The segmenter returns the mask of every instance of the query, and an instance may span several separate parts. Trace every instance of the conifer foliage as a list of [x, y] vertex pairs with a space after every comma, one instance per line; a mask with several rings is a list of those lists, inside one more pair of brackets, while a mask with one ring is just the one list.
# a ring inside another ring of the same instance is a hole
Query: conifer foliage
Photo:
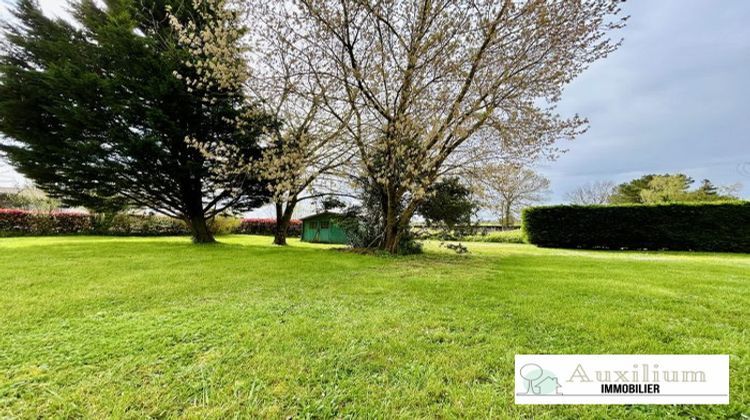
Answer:
[[[252, 109], [239, 86], [208, 86], [196, 91], [181, 78], [201, 71], [187, 65], [190, 52], [170, 23], [170, 15], [189, 22], [195, 13], [195, 3], [154, 0], [107, 0], [103, 6], [87, 0], [71, 4], [74, 22], [46, 17], [33, 0], [21, 0], [14, 11], [15, 19], [4, 27], [6, 44], [0, 57], [0, 130], [6, 137], [0, 149], [21, 173], [32, 179], [41, 189], [71, 205], [79, 205], [103, 212], [128, 206], [146, 208], [185, 221], [190, 225], [195, 242], [214, 242], [206, 221], [223, 211], [251, 209], [268, 200], [268, 188], [248, 171], [240, 174], [213, 171], [211, 158], [190, 144], [190, 140], [219, 141], [249, 160], [262, 156], [257, 139], [272, 123], [271, 119]], [[243, 126], [226, 122], [245, 119]]]

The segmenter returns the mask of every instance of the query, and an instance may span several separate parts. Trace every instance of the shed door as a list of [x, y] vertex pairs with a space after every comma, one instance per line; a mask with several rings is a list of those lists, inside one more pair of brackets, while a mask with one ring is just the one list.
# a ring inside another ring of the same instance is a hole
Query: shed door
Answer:
[[315, 242], [319, 241], [319, 232], [318, 221], [304, 221], [304, 235], [303, 239], [310, 242]]
[[330, 242], [331, 238], [331, 225], [328, 219], [323, 220], [319, 221], [319, 242]]

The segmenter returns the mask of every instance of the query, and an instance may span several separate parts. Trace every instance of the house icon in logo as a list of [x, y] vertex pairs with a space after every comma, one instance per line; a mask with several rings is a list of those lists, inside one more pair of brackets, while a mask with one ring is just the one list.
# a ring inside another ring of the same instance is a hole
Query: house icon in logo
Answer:
[[540, 366], [534, 363], [529, 363], [519, 368], [519, 375], [524, 380], [526, 392], [523, 394], [528, 395], [561, 395], [560, 390], [561, 386], [557, 377], [553, 372], [544, 369]]

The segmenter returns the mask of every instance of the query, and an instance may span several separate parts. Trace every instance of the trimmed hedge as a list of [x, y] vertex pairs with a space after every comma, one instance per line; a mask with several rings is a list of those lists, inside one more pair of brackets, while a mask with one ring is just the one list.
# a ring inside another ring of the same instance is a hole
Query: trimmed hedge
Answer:
[[[190, 235], [191, 231], [185, 222], [163, 216], [151, 216], [127, 214], [104, 215], [75, 212], [42, 212], [17, 209], [0, 209], [0, 237], [19, 236], [38, 236], [76, 234], [88, 234], [122, 236], [169, 236]], [[243, 234], [273, 235], [275, 231], [275, 219], [270, 218], [240, 219], [222, 216], [215, 219], [208, 223], [216, 235], [234, 233]], [[301, 236], [302, 222], [298, 220], [291, 220], [288, 232], [289, 237]]]
[[[276, 218], [247, 218], [242, 220], [235, 233], [242, 234], [273, 235], [275, 234], [275, 230]], [[302, 220], [292, 219], [289, 225], [287, 235], [289, 237], [301, 236], [302, 230]]]
[[44, 235], [71, 234], [83, 232], [90, 232], [93, 227], [92, 220], [89, 215], [84, 213], [64, 212], [53, 212], [49, 213], [10, 209], [0, 209], [0, 236]]
[[19, 236], [36, 236], [86, 234], [92, 234], [122, 236], [153, 236], [176, 235], [189, 235], [190, 231], [187, 225], [181, 221], [161, 216], [147, 216], [120, 214], [109, 216], [76, 212], [41, 212], [12, 209], [0, 209], [0, 237]]
[[117, 214], [112, 217], [104, 217], [100, 215], [92, 215], [92, 218], [98, 222], [93, 233], [97, 234], [117, 236], [182, 236], [191, 234], [191, 230], [184, 221], [171, 218], [164, 216], [153, 216], [126, 214]]
[[680, 250], [723, 252], [750, 252], [750, 202], [723, 202], [719, 203], [690, 203], [646, 205], [574, 206], [554, 206], [536, 207], [525, 209], [522, 216], [524, 233], [530, 243], [544, 247], [599, 249], [625, 249]]

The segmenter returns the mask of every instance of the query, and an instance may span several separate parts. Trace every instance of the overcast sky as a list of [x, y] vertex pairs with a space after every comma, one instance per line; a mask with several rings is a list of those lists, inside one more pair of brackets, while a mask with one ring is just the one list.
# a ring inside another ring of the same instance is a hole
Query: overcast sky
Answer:
[[[598, 180], [625, 181], [647, 173], [683, 172], [696, 179], [708, 178], [721, 185], [743, 182], [742, 197], [750, 199], [750, 115], [747, 104], [750, 92], [750, 1], [746, 0], [642, 0], [626, 2], [624, 9], [631, 17], [627, 27], [618, 34], [626, 39], [622, 47], [605, 60], [596, 63], [567, 88], [559, 110], [562, 115], [580, 114], [590, 119], [590, 131], [572, 142], [560, 143], [569, 150], [558, 161], [541, 163], [538, 169], [552, 180], [551, 202], [561, 202], [565, 193], [578, 185]], [[64, 1], [40, 0], [46, 12], [59, 15], [65, 7]], [[15, 176], [0, 166], [0, 185], [15, 183]], [[5, 5], [11, 0], [0, 0]]]
[[540, 170], [552, 180], [553, 201], [560, 201], [565, 192], [580, 184], [598, 180], [625, 181], [646, 173], [683, 172], [696, 179], [708, 178], [719, 184], [744, 183], [743, 196], [750, 199], [750, 113], [747, 106], [750, 86], [750, 0], [731, 0], [718, 2], [706, 0], [628, 1], [623, 8], [631, 17], [622, 35], [625, 39], [621, 48], [603, 61], [596, 63], [567, 88], [560, 110], [563, 115], [578, 113], [590, 119], [590, 130], [574, 141], [562, 144], [570, 150], [555, 162], [541, 165]]

